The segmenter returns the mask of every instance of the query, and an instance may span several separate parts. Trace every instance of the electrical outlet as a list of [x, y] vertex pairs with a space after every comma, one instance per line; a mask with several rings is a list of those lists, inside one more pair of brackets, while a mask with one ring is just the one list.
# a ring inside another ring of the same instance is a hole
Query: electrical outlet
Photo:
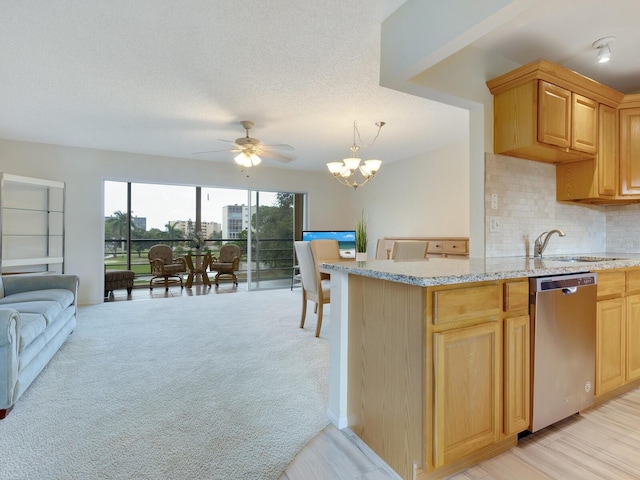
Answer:
[[495, 210], [498, 209], [498, 194], [492, 194], [491, 197], [491, 209]]
[[496, 216], [491, 216], [490, 219], [490, 232], [493, 233], [500, 232], [501, 230], [501, 225], [500, 218]]

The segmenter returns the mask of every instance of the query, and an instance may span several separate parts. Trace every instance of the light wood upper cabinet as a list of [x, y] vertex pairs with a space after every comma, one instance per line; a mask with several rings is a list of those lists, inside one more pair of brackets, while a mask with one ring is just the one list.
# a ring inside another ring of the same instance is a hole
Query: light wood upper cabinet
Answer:
[[587, 97], [576, 93], [572, 93], [571, 100], [572, 113], [571, 118], [571, 148], [575, 150], [591, 154], [596, 154], [598, 150], [598, 103]]
[[592, 155], [596, 155], [598, 142], [598, 103], [587, 97], [545, 81], [538, 81], [538, 141], [547, 144], [575, 151], [571, 159], [575, 159], [575, 152], [582, 152]]
[[597, 203], [607, 203], [618, 196], [618, 164], [619, 160], [618, 149], [618, 113], [616, 109], [607, 105], [602, 104], [598, 106], [598, 153], [594, 159], [556, 165], [557, 200], [564, 201], [581, 201]]
[[[593, 126], [597, 125], [597, 116], [586, 107], [590, 100], [585, 97], [574, 97], [571, 91], [541, 80], [531, 80], [494, 95], [494, 153], [550, 163], [555, 163], [593, 158], [598, 137], [591, 133]], [[578, 136], [577, 141], [572, 138], [574, 130]], [[574, 126], [574, 113], [578, 120]], [[578, 99], [582, 100], [574, 106]]]
[[622, 195], [640, 195], [640, 107], [634, 108], [625, 108], [620, 110], [620, 186]]
[[572, 122], [571, 118], [572, 112], [572, 95], [570, 91], [544, 81], [539, 81], [538, 112], [538, 140], [543, 143], [569, 149], [571, 145], [571, 140]]
[[545, 60], [538, 60], [486, 82], [494, 98], [494, 153], [550, 163], [559, 163], [593, 159], [598, 151], [598, 104], [617, 106], [624, 95], [601, 84]]
[[595, 81], [545, 60], [538, 60], [488, 81], [487, 85], [494, 97], [494, 152], [526, 159], [556, 164], [556, 180], [557, 200], [607, 204], [619, 204], [640, 202], [640, 94], [625, 95]]
[[613, 196], [617, 194], [618, 172], [618, 117], [616, 109], [606, 105], [600, 105], [598, 113], [598, 154], [597, 159], [598, 185], [597, 192], [599, 196]]

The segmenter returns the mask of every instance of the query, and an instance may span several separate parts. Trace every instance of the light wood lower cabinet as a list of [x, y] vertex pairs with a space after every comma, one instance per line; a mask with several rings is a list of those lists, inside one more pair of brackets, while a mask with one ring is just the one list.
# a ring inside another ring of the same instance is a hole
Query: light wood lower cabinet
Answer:
[[435, 468], [439, 467], [465, 456], [481, 448], [498, 442], [500, 434], [500, 369], [501, 365], [500, 354], [501, 334], [499, 321], [434, 334], [434, 382], [435, 386], [434, 417], [434, 452]]
[[513, 435], [528, 429], [530, 421], [530, 318], [527, 314], [517, 317], [504, 319], [504, 434]]
[[625, 335], [625, 301], [622, 297], [598, 302], [597, 309], [596, 336], [597, 340], [596, 353], [596, 387], [595, 394], [600, 395], [623, 385], [625, 374], [625, 352], [623, 347]]
[[528, 313], [528, 279], [482, 282], [424, 288], [377, 279], [351, 275], [349, 279], [348, 386], [347, 410], [349, 427], [404, 480], [441, 478], [496, 454], [517, 443], [517, 433], [526, 430], [529, 424], [530, 323]]
[[635, 294], [626, 297], [626, 350], [626, 358], [627, 362], [626, 369], [626, 380], [629, 381], [640, 379], [640, 294]]
[[632, 268], [598, 272], [598, 290], [596, 344], [596, 395], [606, 399], [612, 395], [618, 395], [620, 389], [632, 386], [640, 379], [640, 269]]

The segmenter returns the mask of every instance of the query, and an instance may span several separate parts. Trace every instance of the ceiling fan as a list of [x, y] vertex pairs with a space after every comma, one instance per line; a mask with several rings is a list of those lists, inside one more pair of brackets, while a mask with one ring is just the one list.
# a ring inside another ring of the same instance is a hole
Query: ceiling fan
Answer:
[[261, 157], [273, 159], [284, 163], [288, 163], [294, 160], [294, 157], [281, 154], [273, 150], [274, 149], [293, 151], [292, 145], [282, 144], [266, 145], [262, 144], [260, 140], [249, 136], [249, 131], [254, 125], [253, 121], [245, 120], [240, 122], [246, 132], [246, 136], [238, 138], [234, 141], [228, 140], [221, 140], [219, 141], [234, 143], [236, 147], [229, 149], [200, 152], [194, 152], [194, 154], [214, 153], [226, 151], [239, 153], [234, 159], [235, 162], [244, 167], [250, 167], [258, 165], [262, 161]]

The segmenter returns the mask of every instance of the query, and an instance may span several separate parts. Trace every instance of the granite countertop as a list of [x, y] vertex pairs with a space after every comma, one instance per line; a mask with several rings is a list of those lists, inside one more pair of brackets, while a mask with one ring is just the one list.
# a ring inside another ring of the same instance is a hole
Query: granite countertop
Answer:
[[552, 255], [541, 258], [524, 257], [460, 258], [431, 258], [413, 261], [369, 260], [365, 262], [345, 261], [337, 263], [321, 263], [321, 270], [328, 272], [336, 271], [424, 287], [429, 286], [526, 277], [536, 277], [594, 271], [616, 268], [640, 267], [640, 254], [590, 253], [575, 256], [608, 257], [605, 261], [560, 261], [572, 255]]

